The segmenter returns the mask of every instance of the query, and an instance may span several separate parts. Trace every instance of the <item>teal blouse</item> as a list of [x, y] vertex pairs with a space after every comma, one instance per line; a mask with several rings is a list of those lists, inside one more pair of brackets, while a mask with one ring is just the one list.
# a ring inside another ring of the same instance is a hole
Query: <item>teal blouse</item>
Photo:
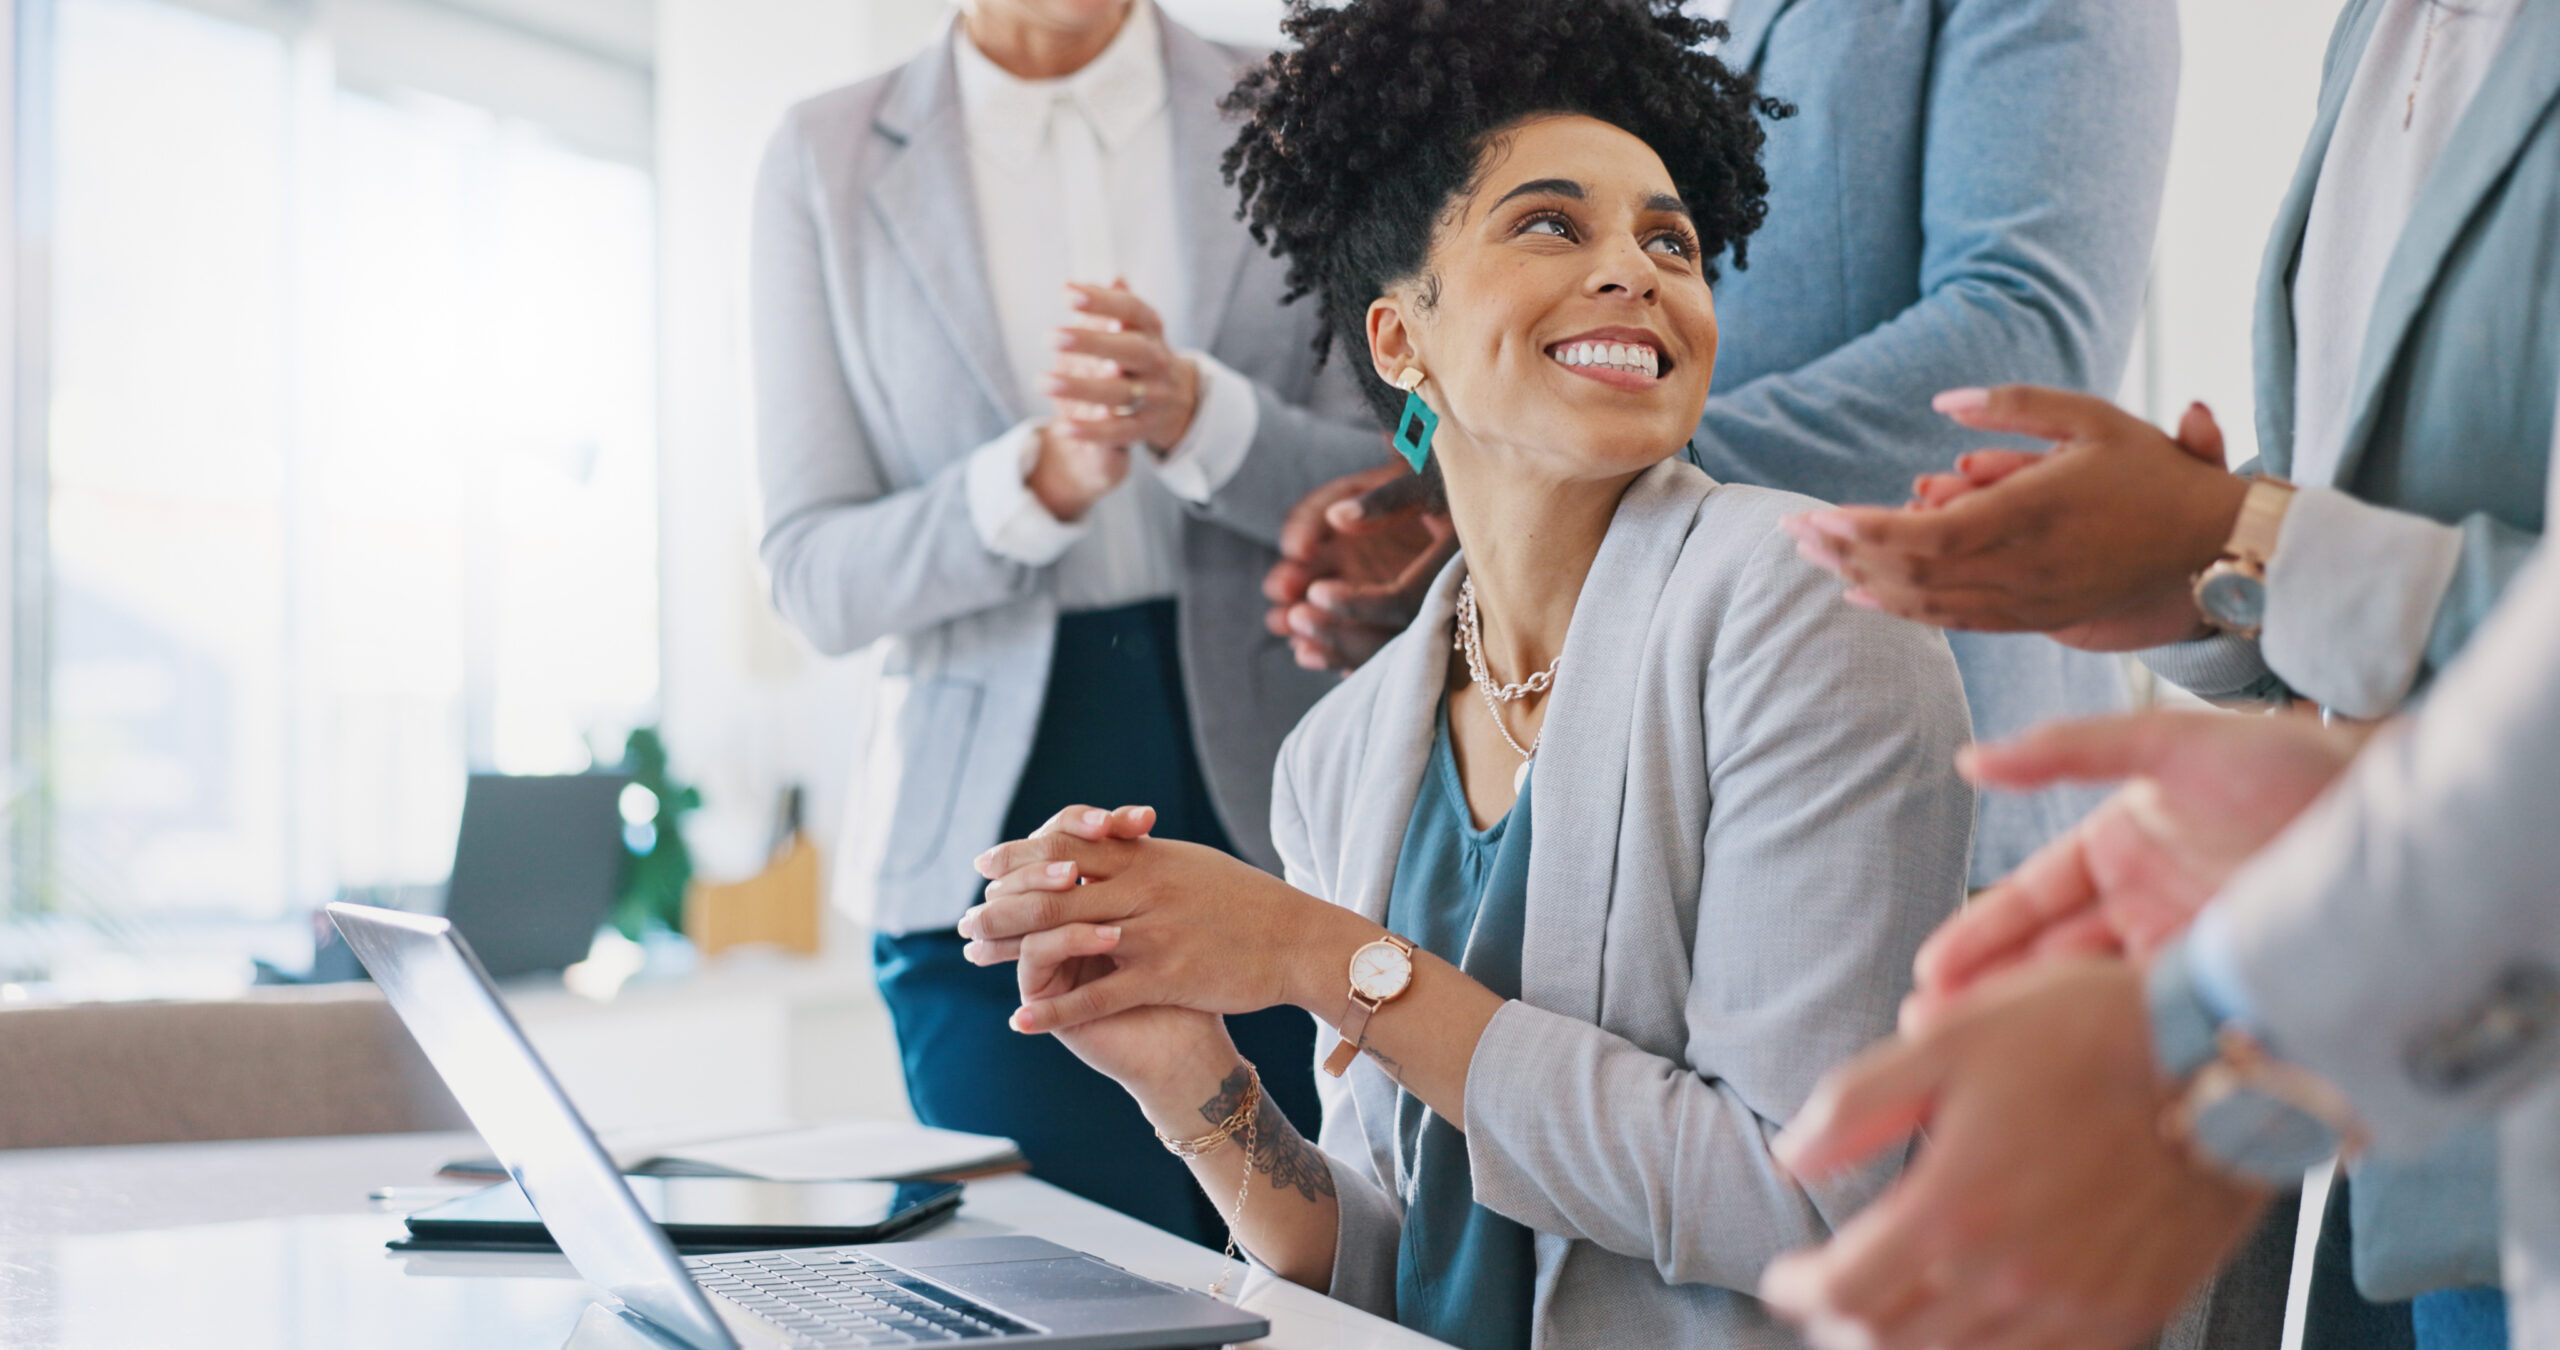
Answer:
[[[1527, 1350], [1535, 1269], [1532, 1230], [1475, 1203], [1464, 1134], [1409, 1093], [1400, 1093], [1396, 1120], [1404, 1175], [1396, 1179], [1406, 1205], [1397, 1263], [1397, 1320], [1403, 1325], [1466, 1350]], [[1531, 832], [1531, 782], [1505, 816], [1482, 831], [1474, 828], [1452, 750], [1444, 702], [1434, 747], [1399, 856], [1385, 917], [1387, 927], [1450, 962], [1505, 999], [1519, 997]]]

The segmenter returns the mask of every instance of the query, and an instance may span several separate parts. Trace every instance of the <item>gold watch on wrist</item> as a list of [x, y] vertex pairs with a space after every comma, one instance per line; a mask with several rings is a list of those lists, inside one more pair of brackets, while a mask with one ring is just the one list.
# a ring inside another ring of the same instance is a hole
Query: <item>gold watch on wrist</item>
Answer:
[[1356, 949], [1349, 964], [1350, 1005], [1340, 1030], [1342, 1038], [1323, 1064], [1324, 1071], [1333, 1078], [1342, 1076], [1362, 1048], [1369, 1019], [1381, 1006], [1402, 995], [1409, 988], [1414, 972], [1415, 943], [1391, 932]]
[[2284, 479], [2261, 475], [2251, 482], [2221, 557], [2193, 580], [2193, 598], [2206, 623], [2218, 631], [2255, 640], [2263, 626], [2266, 607], [2266, 568], [2275, 551], [2283, 520], [2297, 489]]

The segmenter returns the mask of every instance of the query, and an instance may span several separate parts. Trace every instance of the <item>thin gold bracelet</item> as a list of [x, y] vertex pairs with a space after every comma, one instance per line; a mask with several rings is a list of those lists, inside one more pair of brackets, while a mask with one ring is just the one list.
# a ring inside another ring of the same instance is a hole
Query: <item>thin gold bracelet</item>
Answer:
[[1243, 1097], [1237, 1108], [1210, 1133], [1191, 1139], [1177, 1139], [1157, 1129], [1157, 1138], [1170, 1152], [1187, 1161], [1196, 1160], [1216, 1151], [1241, 1132], [1244, 1165], [1232, 1216], [1228, 1223], [1228, 1236], [1220, 1275], [1207, 1291], [1212, 1298], [1222, 1298], [1241, 1255], [1238, 1236], [1247, 1201], [1258, 1147], [1258, 1119], [1262, 1093], [1258, 1070], [1248, 1062], [1245, 1066], [1248, 1080]]

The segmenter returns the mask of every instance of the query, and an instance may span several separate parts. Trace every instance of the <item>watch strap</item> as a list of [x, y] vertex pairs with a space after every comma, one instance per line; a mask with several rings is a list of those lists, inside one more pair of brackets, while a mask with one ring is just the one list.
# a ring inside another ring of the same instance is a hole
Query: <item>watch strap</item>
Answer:
[[2262, 571], [2275, 553], [2284, 518], [2295, 493], [2295, 486], [2284, 479], [2262, 475], [2252, 479], [2222, 555]]
[[1350, 997], [1350, 1008], [1340, 1029], [1341, 1038], [1323, 1063], [1323, 1070], [1328, 1076], [1340, 1078], [1356, 1058], [1365, 1039], [1366, 1026], [1378, 1005], [1355, 991]]

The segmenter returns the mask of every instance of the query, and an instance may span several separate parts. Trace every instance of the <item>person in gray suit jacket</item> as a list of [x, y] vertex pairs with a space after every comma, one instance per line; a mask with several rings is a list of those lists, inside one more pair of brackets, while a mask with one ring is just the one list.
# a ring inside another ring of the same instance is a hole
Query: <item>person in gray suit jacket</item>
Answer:
[[[1219, 99], [1259, 53], [1209, 43], [1158, 14], [1150, 0], [973, 0], [948, 32], [903, 67], [796, 106], [770, 144], [756, 197], [753, 318], [766, 562], [780, 613], [825, 653], [885, 647], [850, 846], [877, 861], [846, 879], [875, 932], [875, 960], [921, 1120], [1016, 1139], [1040, 1175], [1185, 1236], [1214, 1240], [1216, 1220], [1171, 1161], [1123, 1158], [1145, 1127], [1121, 1093], [1059, 1049], [1005, 1032], [1014, 989], [961, 960], [953, 925], [978, 888], [971, 858], [1077, 799], [1140, 797], [1163, 807], [1159, 828], [1276, 869], [1267, 826], [1271, 766], [1281, 739], [1326, 687], [1256, 626], [1256, 591], [1285, 509], [1319, 481], [1384, 457], [1345, 380], [1318, 378], [1311, 316], [1281, 308], [1281, 269], [1251, 249], [1218, 176]], [[1273, 1051], [1311, 1045], [1303, 1022], [1278, 1017], [1238, 1031]], [[1274, 1088], [1310, 1124], [1316, 1103], [1304, 1068]]]
[[[1768, 129], [1769, 221], [1753, 243], [1754, 265], [1724, 279], [1716, 300], [1729, 334], [1693, 445], [1694, 461], [1716, 477], [1843, 502], [1899, 502], [1912, 484], [1983, 440], [1930, 414], [1928, 400], [1943, 389], [1998, 378], [2113, 393], [2133, 347], [2166, 173], [2178, 75], [2177, 6], [2164, 0], [1715, 0], [1692, 9], [1728, 18], [1720, 56], [1796, 109]], [[1309, 663], [1352, 666], [1400, 627], [1431, 572], [1416, 569], [1399, 592], [1394, 569], [1344, 575], [1345, 559], [1316, 554], [1339, 539], [1325, 511], [1394, 472], [1392, 467], [1321, 489], [1302, 509], [1270, 586], [1280, 605], [1272, 620]], [[1966, 632], [1950, 635], [1979, 735], [1999, 737], [2051, 718], [2120, 709], [2127, 693], [2118, 661], [2021, 636]], [[1986, 887], [2096, 804], [2098, 793], [2069, 786], [2041, 795], [1983, 800], [1971, 883]], [[1359, 529], [1359, 508], [1343, 504], [1341, 520]]]
[[[2228, 474], [2208, 414], [2191, 409], [2179, 444], [2131, 420], [2045, 418], [2049, 402], [2011, 393], [1961, 393], [1948, 405], [1964, 425], [2062, 442], [2054, 456], [1977, 455], [1931, 496], [1939, 511], [1839, 511], [1803, 523], [1810, 555], [1845, 573], [1859, 601], [1950, 628], [2047, 631], [2077, 646], [2138, 650], [2160, 674], [2216, 701], [2308, 701], [2344, 717], [2379, 718], [2420, 696], [2467, 645], [2541, 536], [2560, 382], [2560, 270], [2551, 267], [2560, 201], [2560, 0], [2355, 0], [2345, 6], [2327, 54], [2319, 113], [2268, 244], [2256, 306], [2260, 461]], [[2488, 1130], [2449, 1138], [2437, 1157], [2358, 1165], [2333, 1216], [2306, 1344], [2495, 1346], [2498, 1199]], [[2418, 1299], [2378, 1325], [2355, 1291], [2377, 1300]]]
[[[1919, 936], [1962, 898], [1974, 802], [1951, 765], [1970, 728], [1955, 664], [1941, 637], [1839, 604], [1774, 525], [1810, 499], [1717, 482], [1679, 457], [1708, 395], [1720, 334], [1709, 284], [1761, 218], [1760, 101], [1750, 81], [1697, 50], [1704, 27], [1677, 2], [1359, 0], [1291, 12], [1296, 47], [1238, 90], [1250, 120], [1234, 159], [1251, 218], [1307, 287], [1400, 449], [1441, 464], [1462, 552], [1435, 580], [1418, 621], [1317, 706], [1281, 751], [1272, 812], [1284, 881], [1200, 848], [1144, 835], [1145, 811], [1075, 810], [983, 859], [990, 899], [962, 920], [974, 960], [1019, 962], [1022, 1031], [1057, 1035], [1127, 1087], [1264, 1267], [1468, 1349], [1792, 1344], [1750, 1292], [1764, 1262], [1841, 1224], [1886, 1180], [1887, 1170], [1802, 1187], [1779, 1173], [1767, 1146], [1820, 1071], [1890, 1025]], [[1259, 1106], [1261, 1063], [1229, 1042], [1214, 1015], [1287, 1004], [1334, 1027], [1316, 1143]]]
[[[2148, 1331], [2236, 1237], [2265, 1193], [2341, 1143], [2384, 1157], [2420, 1157], [2451, 1131], [2494, 1128], [2510, 1323], [2500, 1342], [2528, 1348], [2560, 1344], [2560, 890], [2560, 843], [2547, 818], [2560, 756], [2560, 555], [2540, 547], [2422, 710], [2378, 736], [2309, 719], [2172, 714], [2052, 727], [1975, 757], [1979, 777], [2016, 784], [2140, 775], [2103, 817], [2021, 876], [2015, 895], [1971, 910], [1923, 955], [1924, 990], [1905, 1037], [1829, 1080], [1780, 1145], [1799, 1174], [1819, 1178], [1927, 1121], [1931, 1146], [1895, 1189], [1826, 1247], [1775, 1264], [1763, 1289], [1821, 1343], [1892, 1349], [1952, 1344], [2125, 1344]], [[2123, 962], [2038, 959], [2105, 946], [2109, 934], [2134, 950], [2166, 944], [2144, 978]]]

